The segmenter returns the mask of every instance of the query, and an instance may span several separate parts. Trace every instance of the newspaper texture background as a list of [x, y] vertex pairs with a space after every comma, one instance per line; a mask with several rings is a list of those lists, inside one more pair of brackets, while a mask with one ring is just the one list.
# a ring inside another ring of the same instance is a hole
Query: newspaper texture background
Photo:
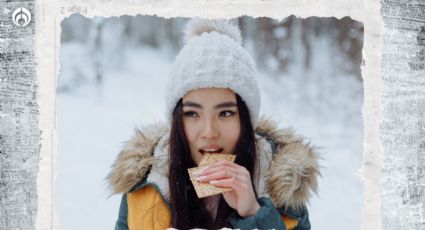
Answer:
[[[36, 225], [37, 205], [37, 192], [36, 183], [39, 159], [39, 151], [40, 131], [38, 127], [39, 107], [37, 103], [38, 87], [36, 75], [35, 40], [34, 0], [23, 3], [1, 0], [0, 21], [0, 226], [0, 230], [19, 229], [34, 229]], [[30, 13], [21, 11], [15, 11], [20, 7], [25, 7]], [[12, 21], [12, 14], [15, 18], [16, 24]], [[30, 24], [25, 25], [31, 16]]]
[[[37, 229], [50, 229], [54, 228], [51, 200], [52, 175], [54, 171], [55, 121], [54, 107], [57, 67], [58, 37], [60, 22], [64, 17], [72, 13], [71, 6], [77, 6], [87, 11], [87, 15], [91, 17], [95, 15], [112, 16], [124, 14], [134, 15], [138, 13], [170, 17], [176, 16], [235, 17], [242, 14], [280, 18], [293, 14], [301, 17], [316, 16], [333, 16], [338, 17], [349, 16], [365, 24], [364, 58], [366, 64], [362, 67], [365, 95], [363, 114], [365, 127], [364, 144], [364, 163], [361, 171], [365, 184], [365, 196], [362, 229], [381, 229], [381, 217], [383, 229], [423, 229], [424, 221], [424, 180], [423, 175], [425, 142], [424, 95], [423, 48], [420, 26], [424, 24], [424, 3], [420, 1], [401, 2], [383, 1], [275, 1], [213, 2], [199, 1], [195, 2], [169, 1], [121, 1], [63, 1], [56, 3], [37, 2], [35, 8], [30, 0], [25, 3], [33, 14], [36, 7], [40, 12], [20, 35], [14, 28], [10, 21], [10, 13], [19, 3], [1, 0], [0, 49], [1, 58], [0, 93], [0, 136], [1, 165], [0, 200], [1, 208], [0, 229], [35, 229], [35, 217]], [[35, 73], [34, 44], [35, 27], [37, 32], [37, 77]], [[16, 64], [22, 56], [27, 68]], [[17, 66], [21, 74], [14, 74], [11, 70]], [[381, 15], [384, 22], [384, 31], [381, 35]], [[40, 131], [37, 124], [43, 132], [40, 151]], [[17, 52], [25, 50], [29, 52], [24, 55]], [[38, 116], [37, 100], [41, 108]], [[383, 168], [380, 180], [381, 160]], [[380, 105], [382, 88], [382, 109]]]
[[382, 115], [380, 130], [380, 137], [382, 146], [385, 153], [380, 184], [381, 188], [382, 208], [382, 229], [425, 229], [425, 67], [425, 1], [392, 1], [384, 0], [382, 4], [381, 12], [384, 21], [381, 76], [383, 80]]

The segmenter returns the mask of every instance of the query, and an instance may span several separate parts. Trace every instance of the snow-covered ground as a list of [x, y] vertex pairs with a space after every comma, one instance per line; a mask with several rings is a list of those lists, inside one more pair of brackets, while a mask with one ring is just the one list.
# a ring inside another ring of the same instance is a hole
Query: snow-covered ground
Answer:
[[[104, 72], [104, 79], [100, 87], [96, 87], [92, 82], [87, 82], [74, 91], [59, 93], [57, 99], [57, 115], [58, 151], [55, 157], [56, 165], [56, 178], [54, 188], [54, 208], [58, 219], [65, 229], [113, 229], [119, 208], [120, 195], [109, 197], [105, 178], [124, 141], [132, 136], [134, 128], [157, 121], [164, 121], [164, 88], [172, 61], [166, 54], [147, 48], [127, 49], [122, 57], [126, 60], [121, 68]], [[293, 68], [287, 73], [270, 75], [264, 72], [259, 73], [258, 80], [262, 95], [261, 114], [279, 121], [281, 127], [291, 126], [299, 133], [308, 138], [314, 145], [319, 146], [322, 154], [322, 177], [319, 182], [319, 196], [315, 195], [308, 206], [312, 229], [344, 229], [349, 230], [360, 229], [363, 191], [362, 183], [357, 171], [361, 167], [363, 130], [361, 117], [362, 93], [362, 83], [353, 76], [338, 73], [337, 64], [332, 61], [332, 53], [326, 50], [326, 43], [318, 46], [312, 69], [305, 73]], [[61, 48], [61, 62], [63, 66], [60, 82], [75, 74], [75, 68], [67, 67], [66, 61], [79, 53], [84, 53], [84, 48], [77, 45], [64, 43]], [[91, 72], [80, 67], [80, 73]]]

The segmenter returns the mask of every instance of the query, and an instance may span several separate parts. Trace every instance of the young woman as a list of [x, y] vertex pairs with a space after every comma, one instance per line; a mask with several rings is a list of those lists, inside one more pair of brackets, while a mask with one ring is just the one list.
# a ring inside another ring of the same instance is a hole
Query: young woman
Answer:
[[[244, 229], [311, 229], [306, 204], [312, 192], [316, 192], [317, 186], [316, 178], [319, 174], [318, 154], [289, 129], [277, 129], [274, 123], [265, 119], [258, 119], [260, 99], [259, 91], [255, 78], [255, 65], [252, 59], [242, 47], [239, 28], [227, 21], [192, 19], [186, 27], [186, 43], [176, 58], [167, 91], [167, 110], [168, 124], [154, 124], [136, 132], [135, 136], [127, 143], [119, 155], [108, 178], [114, 193], [123, 193], [118, 220], [114, 229], [165, 229], [171, 227], [182, 229], [200, 228], [217, 229], [224, 227]], [[199, 199], [190, 180], [187, 168], [196, 167], [205, 153], [215, 153], [236, 154], [236, 162], [220, 161], [196, 173], [197, 180], [219, 187], [225, 187], [233, 189], [221, 194]]]

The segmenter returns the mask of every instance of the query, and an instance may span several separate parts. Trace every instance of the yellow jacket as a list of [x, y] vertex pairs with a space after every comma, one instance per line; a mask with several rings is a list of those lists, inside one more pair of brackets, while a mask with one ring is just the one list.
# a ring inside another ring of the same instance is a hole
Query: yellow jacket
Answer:
[[[150, 229], [155, 230], [162, 230], [170, 227], [171, 219], [171, 214], [167, 203], [163, 199], [160, 193], [152, 186], [146, 186], [137, 191], [126, 194], [127, 210], [127, 217], [119, 221], [115, 229], [125, 228], [123, 229], [142, 230]], [[281, 216], [282, 220], [285, 224], [287, 230], [295, 229], [299, 221], [297, 219], [286, 216]]]

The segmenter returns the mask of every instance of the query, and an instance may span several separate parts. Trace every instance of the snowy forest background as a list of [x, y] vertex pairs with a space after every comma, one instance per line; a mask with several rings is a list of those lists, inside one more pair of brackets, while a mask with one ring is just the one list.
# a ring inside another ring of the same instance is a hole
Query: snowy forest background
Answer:
[[[91, 19], [75, 14], [61, 22], [60, 64], [57, 88], [57, 132], [58, 146], [55, 162], [54, 206], [56, 217], [63, 229], [112, 229], [117, 218], [121, 196], [117, 195], [110, 197], [105, 178], [123, 143], [133, 135], [135, 128], [157, 121], [165, 121], [164, 87], [174, 58], [182, 46], [182, 30], [187, 18], [164, 19], [152, 16], [126, 16], [107, 18], [96, 17]], [[363, 129], [361, 111], [363, 100], [363, 88], [360, 68], [362, 60], [363, 24], [347, 17], [340, 19], [311, 17], [304, 19], [291, 16], [281, 20], [262, 18], [241, 17], [237, 19], [242, 31], [243, 45], [254, 58], [257, 64], [259, 74], [258, 79], [262, 96], [261, 114], [278, 121], [281, 127], [291, 126], [315, 145], [322, 154], [322, 176], [319, 181], [319, 190], [308, 205], [312, 229], [360, 229], [363, 187], [358, 171], [362, 163]]]

